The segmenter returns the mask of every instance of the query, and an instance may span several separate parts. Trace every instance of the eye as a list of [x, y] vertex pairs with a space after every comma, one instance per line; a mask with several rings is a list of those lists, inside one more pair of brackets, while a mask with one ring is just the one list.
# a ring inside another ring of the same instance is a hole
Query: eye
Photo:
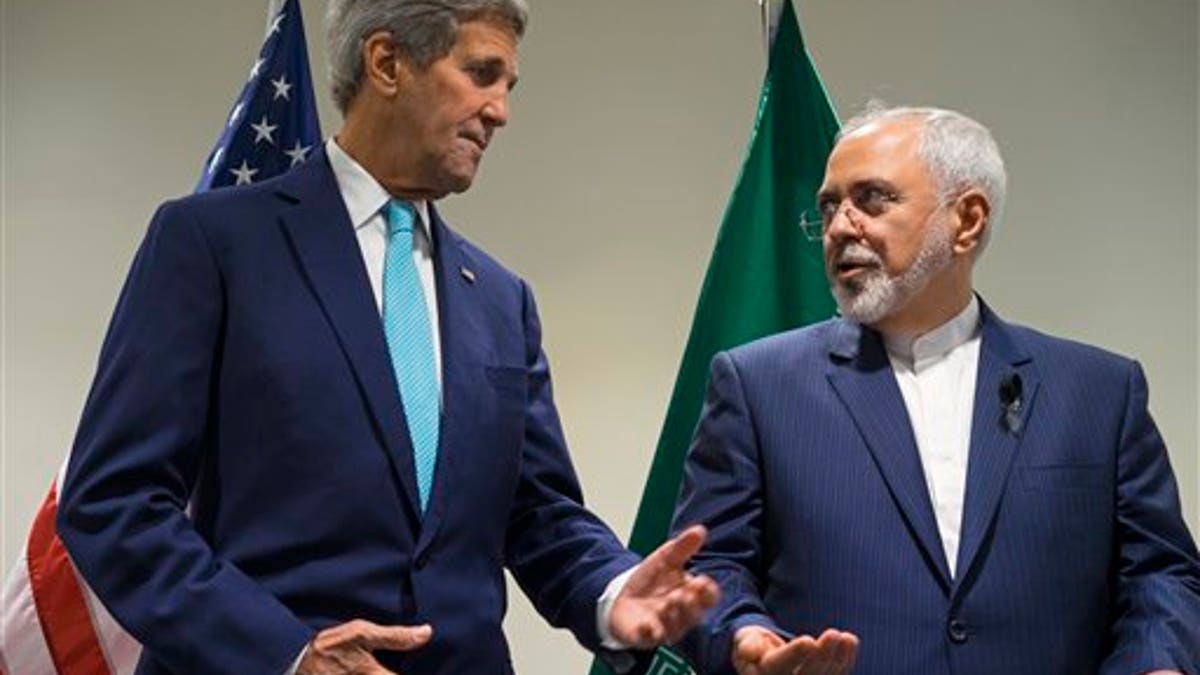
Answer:
[[855, 190], [852, 199], [856, 208], [867, 215], [878, 216], [899, 200], [899, 196], [894, 192], [878, 185], [865, 185]]
[[497, 61], [489, 61], [480, 62], [472, 62], [467, 64], [464, 69], [471, 78], [475, 85], [481, 87], [490, 87], [500, 80], [503, 74], [503, 66]]
[[841, 202], [841, 200], [831, 196], [823, 196], [818, 199], [817, 209], [823, 222], [827, 224], [831, 221], [836, 214]]

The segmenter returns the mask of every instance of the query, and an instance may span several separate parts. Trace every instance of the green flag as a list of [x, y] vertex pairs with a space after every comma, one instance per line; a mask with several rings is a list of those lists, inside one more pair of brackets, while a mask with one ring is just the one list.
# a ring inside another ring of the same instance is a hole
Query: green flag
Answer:
[[[770, 55], [748, 152], [722, 222], [694, 316], [692, 327], [630, 540], [630, 548], [645, 555], [665, 540], [680, 484], [684, 460], [703, 402], [710, 361], [716, 352], [771, 334], [831, 317], [835, 307], [825, 279], [821, 243], [807, 240], [798, 224], [802, 211], [814, 206], [814, 197], [823, 177], [825, 163], [839, 125], [820, 80], [807, 55], [791, 1], [786, 0]], [[676, 655], [661, 649], [647, 673], [685, 673], [690, 671]], [[591, 675], [608, 673], [604, 665], [597, 660]]]

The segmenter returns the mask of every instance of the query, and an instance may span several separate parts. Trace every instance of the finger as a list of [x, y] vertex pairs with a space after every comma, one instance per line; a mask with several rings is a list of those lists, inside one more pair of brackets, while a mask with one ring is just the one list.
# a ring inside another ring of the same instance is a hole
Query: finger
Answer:
[[678, 600], [673, 601], [669, 599], [664, 604], [658, 614], [658, 619], [663, 626], [663, 642], [676, 642], [686, 629], [686, 620], [684, 604]]
[[695, 612], [702, 613], [716, 604], [720, 596], [719, 586], [710, 577], [688, 575], [680, 585], [668, 591], [661, 597], [663, 602], [672, 604], [689, 613]]
[[675, 606], [668, 621], [665, 620], [668, 643], [678, 642], [686, 634], [701, 622], [704, 618], [705, 610], [693, 605], [681, 604]]
[[296, 672], [304, 674], [321, 673], [356, 673], [372, 675], [383, 675], [391, 673], [377, 662], [369, 651], [362, 643], [365, 636], [381, 627], [363, 620], [356, 620], [325, 629], [318, 633], [310, 644], [310, 648], [306, 650]]
[[429, 643], [433, 633], [431, 625], [426, 624], [418, 626], [374, 626], [362, 636], [359, 642], [365, 648], [371, 650], [411, 651]]
[[805, 675], [836, 675], [835, 666], [840, 645], [840, 633], [833, 629], [827, 629], [817, 638], [814, 652], [811, 656], [809, 665], [805, 671]]
[[794, 639], [781, 647], [773, 650], [764, 657], [761, 662], [764, 672], [773, 673], [790, 673], [798, 671], [804, 674], [805, 670], [799, 670], [807, 665], [812, 657], [818, 650], [816, 641], [810, 636], [805, 635]]
[[379, 627], [377, 625], [365, 620], [358, 619], [326, 628], [318, 633], [313, 640], [314, 645], [321, 649], [330, 649], [339, 648], [347, 645], [358, 646], [363, 636]]
[[782, 644], [783, 640], [773, 634], [758, 626], [749, 626], [739, 629], [735, 634], [733, 648], [733, 661], [735, 668], [740, 675], [756, 675], [761, 672], [758, 665], [773, 646]]
[[796, 671], [805, 675], [837, 675], [838, 671], [836, 664], [836, 651], [837, 647], [835, 643], [827, 643], [823, 646], [818, 646], [816, 652], [809, 656], [802, 670]]
[[621, 624], [613, 623], [612, 629], [614, 637], [638, 649], [646, 649], [657, 646], [663, 643], [665, 638], [664, 628], [658, 615], [652, 610], [647, 609], [638, 611]]
[[857, 637], [852, 633], [841, 631], [840, 651], [838, 664], [840, 668], [839, 673], [849, 673], [853, 667], [856, 660], [859, 642]]
[[719, 593], [714, 582], [706, 577], [698, 577], [689, 580], [685, 585], [669, 594], [667, 598], [667, 604], [670, 611], [664, 614], [664, 622], [667, 626], [670, 641], [674, 641], [703, 620], [705, 614], [716, 603]]
[[703, 525], [692, 525], [677, 536], [661, 545], [647, 560], [648, 562], [652, 560], [669, 568], [682, 570], [686, 564], [702, 547], [707, 536], [707, 532]]
[[818, 651], [813, 660], [813, 666], [805, 673], [811, 672], [815, 675], [840, 675], [847, 672], [852, 664], [853, 656], [857, 640], [852, 634], [832, 629], [828, 629], [817, 640]]
[[706, 610], [715, 606], [719, 600], [721, 595], [719, 585], [712, 578], [705, 575], [689, 578], [685, 585], [693, 595], [696, 605], [702, 609]]
[[698, 607], [703, 610], [714, 606], [720, 598], [720, 590], [718, 584], [709, 577], [704, 575], [696, 576], [688, 575], [680, 585], [671, 591], [669, 597], [685, 605]]
[[638, 629], [639, 642], [638, 646], [644, 649], [658, 646], [664, 643], [666, 638], [665, 629], [661, 621], [646, 621]]

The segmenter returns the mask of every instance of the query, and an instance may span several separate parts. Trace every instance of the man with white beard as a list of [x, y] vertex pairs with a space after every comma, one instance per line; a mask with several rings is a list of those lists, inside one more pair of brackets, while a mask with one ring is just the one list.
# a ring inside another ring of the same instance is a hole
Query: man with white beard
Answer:
[[846, 123], [831, 154], [809, 230], [824, 243], [827, 274], [842, 317], [724, 352], [714, 357], [707, 401], [689, 453], [675, 524], [704, 522], [711, 535], [692, 565], [722, 585], [722, 602], [680, 647], [701, 673], [799, 673], [1037, 675], [1196, 673], [1200, 670], [1200, 558], [1184, 521], [1167, 451], [1147, 411], [1147, 390], [1141, 367], [1129, 359], [1004, 322], [973, 292], [972, 271], [1003, 208], [1006, 178], [999, 151], [987, 128], [956, 112], [926, 108], [875, 108]]

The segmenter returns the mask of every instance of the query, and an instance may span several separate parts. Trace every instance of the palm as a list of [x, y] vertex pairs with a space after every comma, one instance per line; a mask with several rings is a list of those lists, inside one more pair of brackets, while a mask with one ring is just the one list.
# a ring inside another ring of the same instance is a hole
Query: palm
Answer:
[[614, 602], [609, 620], [610, 631], [615, 639], [632, 647], [647, 648], [675, 641], [702, 619], [704, 612], [715, 604], [719, 594], [715, 583], [708, 577], [690, 575], [684, 567], [703, 544], [706, 534], [704, 527], [694, 526], [661, 546], [637, 567]]
[[828, 629], [816, 640], [810, 636], [801, 636], [788, 642], [773, 632], [758, 626], [748, 626], [741, 629], [735, 634], [732, 660], [739, 675], [803, 675], [817, 673], [828, 675], [843, 675], [852, 669], [857, 654], [858, 640], [854, 634]]

